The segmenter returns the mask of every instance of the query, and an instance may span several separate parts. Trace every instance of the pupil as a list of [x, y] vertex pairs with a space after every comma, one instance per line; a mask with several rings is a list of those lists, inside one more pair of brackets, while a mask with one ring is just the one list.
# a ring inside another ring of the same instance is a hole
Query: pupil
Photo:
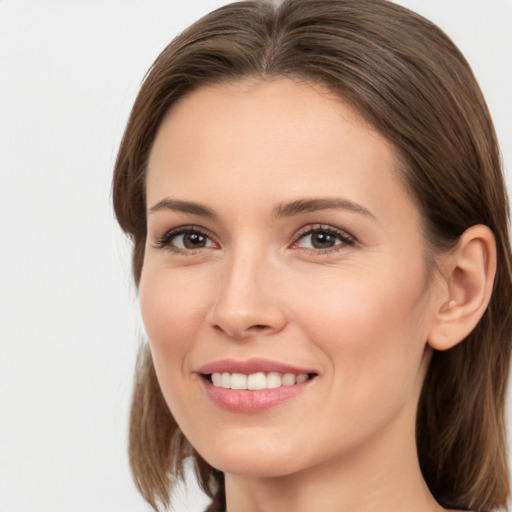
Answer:
[[335, 238], [334, 236], [324, 232], [317, 232], [312, 235], [312, 243], [313, 247], [320, 249], [333, 247], [335, 244]]
[[192, 233], [194, 232], [185, 234], [184, 239], [184, 245], [186, 248], [193, 249], [203, 247], [205, 246], [205, 236], [202, 235], [198, 233]]

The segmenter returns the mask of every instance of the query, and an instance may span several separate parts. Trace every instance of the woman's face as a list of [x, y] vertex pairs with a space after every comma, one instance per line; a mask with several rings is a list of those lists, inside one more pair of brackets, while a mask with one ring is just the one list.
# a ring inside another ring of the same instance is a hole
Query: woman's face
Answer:
[[178, 103], [162, 122], [150, 155], [147, 178], [148, 235], [140, 288], [140, 305], [158, 377], [165, 398], [183, 433], [208, 463], [226, 472], [243, 475], [276, 476], [355, 461], [354, 457], [391, 456], [401, 463], [400, 445], [414, 449], [415, 410], [429, 355], [426, 345], [434, 310], [432, 298], [435, 284], [427, 277], [420, 214], [397, 178], [397, 158], [391, 145], [348, 107], [314, 86], [283, 79], [253, 83], [246, 82], [200, 89]]

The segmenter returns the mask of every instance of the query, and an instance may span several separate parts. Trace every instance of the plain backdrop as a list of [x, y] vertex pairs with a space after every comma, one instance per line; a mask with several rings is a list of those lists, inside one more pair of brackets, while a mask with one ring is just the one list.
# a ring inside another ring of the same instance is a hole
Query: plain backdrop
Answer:
[[[182, 1], [170, 0], [0, 0], [0, 479], [0, 512], [140, 512], [149, 510], [131, 483], [126, 452], [128, 411], [133, 369], [141, 329], [135, 290], [131, 284], [128, 245], [114, 222], [111, 204], [111, 175], [116, 152], [128, 114], [143, 76], [159, 52], [178, 33], [204, 13], [227, 2], [220, 0]], [[401, 4], [416, 10], [441, 26], [456, 42], [468, 58], [486, 96], [496, 124], [506, 169], [512, 173], [512, 29], [512, 0], [400, 0]], [[202, 511], [207, 501], [191, 483], [188, 497], [182, 489], [175, 511]]]

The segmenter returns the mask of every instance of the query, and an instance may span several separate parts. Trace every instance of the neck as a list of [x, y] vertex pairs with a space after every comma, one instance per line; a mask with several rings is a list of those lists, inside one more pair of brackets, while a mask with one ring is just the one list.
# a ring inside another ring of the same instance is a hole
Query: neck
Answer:
[[350, 453], [319, 465], [292, 474], [274, 477], [246, 476], [226, 474], [227, 512], [309, 512], [316, 509], [325, 512], [380, 512], [387, 509], [396, 512], [431, 512], [443, 510], [435, 501], [424, 482], [417, 459], [414, 428], [402, 428], [410, 422], [396, 421], [363, 446], [357, 447]]

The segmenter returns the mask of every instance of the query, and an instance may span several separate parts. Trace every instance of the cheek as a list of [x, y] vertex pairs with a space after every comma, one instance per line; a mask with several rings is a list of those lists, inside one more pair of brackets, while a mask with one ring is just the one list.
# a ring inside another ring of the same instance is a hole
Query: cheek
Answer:
[[139, 287], [139, 300], [144, 324], [149, 340], [157, 343], [162, 342], [168, 337], [179, 340], [179, 334], [182, 330], [186, 330], [193, 325], [193, 316], [199, 312], [201, 301], [201, 291], [202, 287], [186, 280], [181, 279], [171, 270], [154, 270], [150, 268], [143, 270]]
[[[165, 271], [153, 272], [150, 268], [143, 271], [139, 288], [139, 295], [140, 305], [143, 321], [159, 377], [171, 366], [174, 371], [181, 365], [181, 370], [186, 371], [186, 355], [191, 346], [191, 341], [197, 338], [198, 330], [204, 321], [204, 312], [206, 308], [206, 289], [189, 280], [184, 280], [171, 271]], [[177, 374], [173, 371], [168, 373], [172, 376]], [[163, 372], [158, 372], [161, 365]]]
[[342, 281], [323, 287], [324, 293], [316, 293], [311, 289], [305, 289], [299, 297], [313, 297], [304, 304], [303, 327], [318, 347], [327, 355], [335, 382], [351, 392], [341, 395], [347, 400], [363, 403], [373, 394], [380, 396], [387, 395], [400, 397], [402, 390], [411, 390], [423, 356], [428, 330], [428, 290], [423, 271], [411, 276], [389, 268], [387, 272], [346, 275]]
[[194, 345], [193, 340], [197, 340], [201, 323], [202, 311], [205, 296], [201, 292], [202, 288], [183, 281], [176, 273], [169, 270], [153, 271], [150, 267], [143, 270], [139, 287], [139, 295], [140, 307], [158, 381], [166, 402], [178, 424], [187, 425], [188, 418], [187, 405], [195, 401], [189, 381], [192, 368], [189, 356]]

